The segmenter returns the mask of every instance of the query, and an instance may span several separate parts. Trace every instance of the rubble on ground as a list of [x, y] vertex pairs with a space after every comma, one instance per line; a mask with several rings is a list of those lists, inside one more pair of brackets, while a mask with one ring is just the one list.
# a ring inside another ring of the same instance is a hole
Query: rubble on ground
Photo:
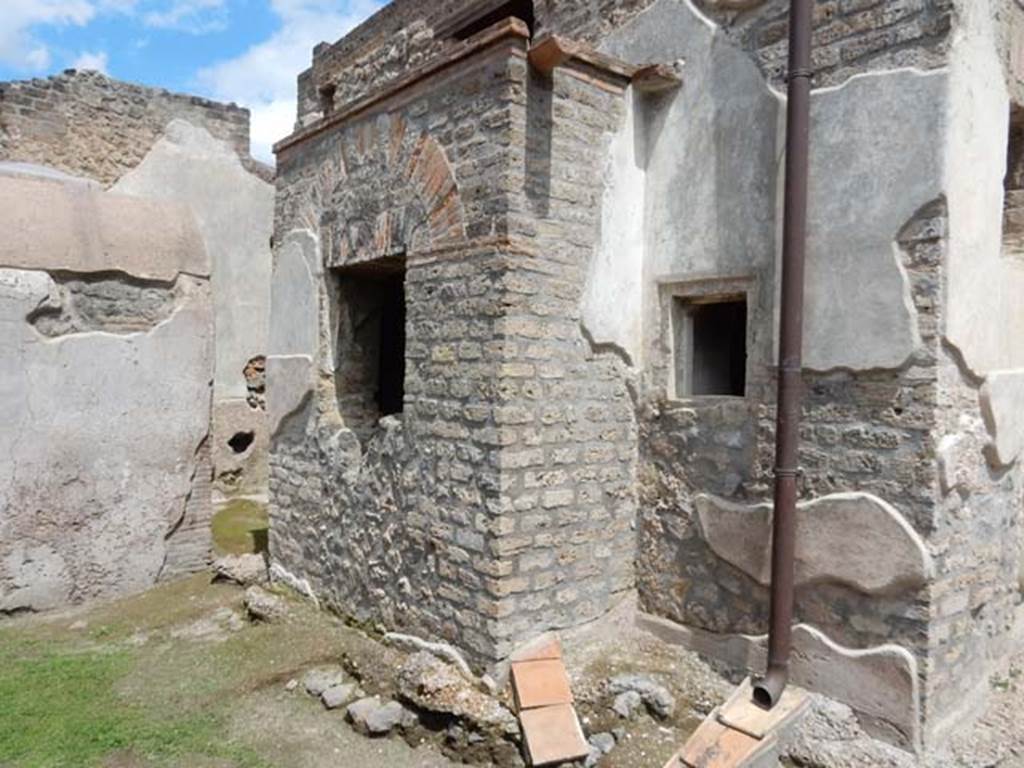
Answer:
[[320, 697], [326, 690], [344, 683], [346, 678], [344, 671], [339, 665], [308, 670], [302, 678], [302, 683], [307, 693], [315, 697]]
[[241, 555], [226, 555], [216, 559], [212, 564], [213, 580], [233, 583], [246, 587], [253, 585], [266, 584], [269, 580], [267, 564], [263, 555], [257, 554], [243, 554]]
[[337, 709], [353, 701], [354, 699], [359, 698], [362, 693], [357, 685], [353, 683], [332, 686], [321, 693], [321, 700], [325, 708], [329, 710]]
[[244, 603], [247, 613], [251, 620], [272, 623], [281, 621], [287, 617], [289, 610], [285, 599], [262, 588], [254, 585], [247, 589], [244, 596]]
[[385, 736], [397, 728], [410, 728], [417, 723], [417, 716], [397, 701], [382, 701], [378, 695], [361, 699], [348, 706], [346, 713], [346, 717], [355, 729], [359, 732], [369, 736]]
[[[612, 678], [609, 682], [609, 691], [619, 697], [631, 693], [636, 694], [652, 715], [661, 719], [669, 718], [674, 714], [676, 706], [676, 699], [665, 686], [646, 676], [637, 674], [624, 674]], [[627, 700], [631, 703], [636, 700], [631, 697]]]

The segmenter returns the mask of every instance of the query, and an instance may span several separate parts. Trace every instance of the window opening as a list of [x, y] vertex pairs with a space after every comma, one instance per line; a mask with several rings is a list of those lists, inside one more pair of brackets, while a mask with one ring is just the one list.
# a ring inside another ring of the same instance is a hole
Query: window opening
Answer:
[[673, 318], [675, 345], [675, 395], [679, 398], [698, 396], [725, 396], [744, 397], [746, 392], [747, 334], [747, 303], [744, 296], [698, 298], [673, 297]]
[[319, 93], [321, 112], [324, 116], [330, 115], [333, 111], [336, 92], [336, 86], [332, 84], [323, 86], [319, 89]]
[[406, 338], [405, 261], [400, 257], [390, 257], [358, 265], [334, 270], [338, 284], [339, 299], [336, 383], [340, 411], [348, 426], [364, 436], [375, 426], [381, 417], [401, 413], [404, 405], [404, 391]]

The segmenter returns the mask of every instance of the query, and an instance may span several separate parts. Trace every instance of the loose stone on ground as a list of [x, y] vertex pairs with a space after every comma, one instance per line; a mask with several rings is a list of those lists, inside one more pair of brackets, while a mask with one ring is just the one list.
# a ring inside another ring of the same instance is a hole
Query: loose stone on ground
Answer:
[[244, 604], [249, 617], [254, 621], [260, 621], [268, 623], [273, 623], [281, 621], [287, 617], [289, 611], [286, 601], [282, 598], [258, 586], [251, 586], [245, 591]]

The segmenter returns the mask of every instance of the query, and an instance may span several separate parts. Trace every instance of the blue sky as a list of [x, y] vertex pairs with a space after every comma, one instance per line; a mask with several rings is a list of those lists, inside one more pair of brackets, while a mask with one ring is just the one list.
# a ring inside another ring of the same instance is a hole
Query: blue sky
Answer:
[[312, 47], [322, 40], [335, 41], [384, 4], [384, 0], [0, 0], [0, 80], [24, 79], [52, 74], [70, 67], [101, 70], [113, 77], [241, 104], [253, 110], [253, 154], [269, 162], [271, 144], [291, 131], [295, 115], [295, 77], [310, 64]]

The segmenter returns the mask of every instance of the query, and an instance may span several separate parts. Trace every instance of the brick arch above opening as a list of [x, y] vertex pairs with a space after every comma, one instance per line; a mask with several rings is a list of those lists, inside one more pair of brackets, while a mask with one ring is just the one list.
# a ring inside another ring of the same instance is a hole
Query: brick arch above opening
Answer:
[[466, 239], [464, 210], [457, 183], [443, 147], [435, 138], [425, 131], [417, 131], [400, 114], [384, 115], [344, 131], [330, 156], [321, 166], [310, 193], [311, 223], [320, 233], [325, 267], [339, 267], [451, 245]]

